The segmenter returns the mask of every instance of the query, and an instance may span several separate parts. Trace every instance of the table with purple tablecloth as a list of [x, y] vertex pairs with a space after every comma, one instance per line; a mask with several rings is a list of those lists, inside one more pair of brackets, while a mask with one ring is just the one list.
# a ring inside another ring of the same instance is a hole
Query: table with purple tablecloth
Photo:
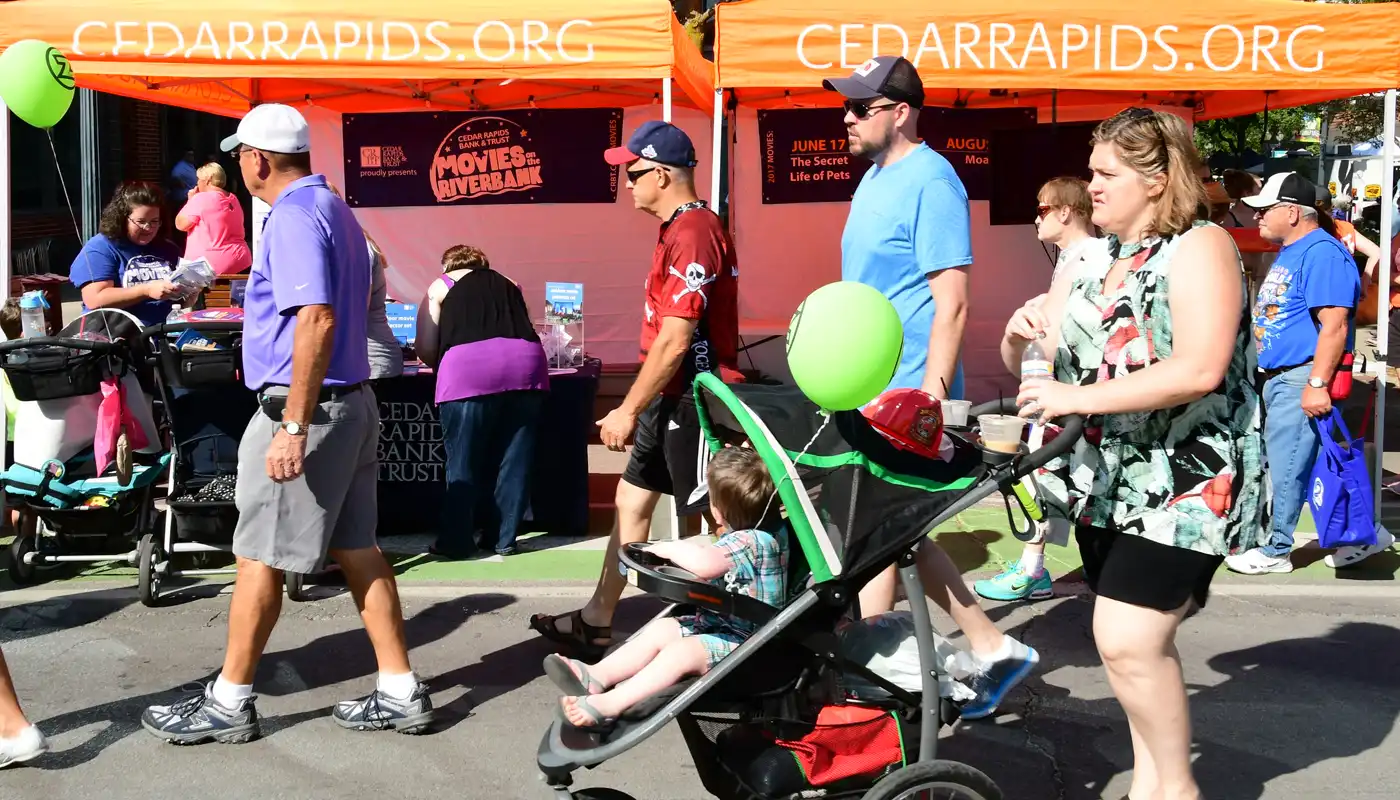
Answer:
[[[381, 417], [378, 495], [380, 535], [415, 533], [436, 530], [445, 488], [444, 455], [441, 428], [434, 399], [435, 375], [426, 370], [416, 372], [409, 367], [403, 376], [374, 383]], [[580, 368], [550, 371], [550, 388], [539, 425], [531, 493], [531, 511], [521, 530], [573, 536], [586, 535], [588, 526], [588, 446], [595, 428], [594, 401], [601, 371], [601, 361], [589, 358]]]

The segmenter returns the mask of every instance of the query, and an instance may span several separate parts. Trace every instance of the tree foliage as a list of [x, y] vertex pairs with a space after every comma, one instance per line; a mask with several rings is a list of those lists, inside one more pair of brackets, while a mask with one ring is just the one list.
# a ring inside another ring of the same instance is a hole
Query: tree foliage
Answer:
[[[1294, 140], [1302, 129], [1305, 116], [1314, 116], [1320, 120], [1324, 136], [1330, 135], [1346, 142], [1359, 143], [1379, 140], [1383, 129], [1384, 114], [1382, 94], [1373, 94], [1287, 109], [1272, 109], [1268, 115], [1268, 142], [1288, 144]], [[1197, 147], [1205, 158], [1219, 153], [1230, 154], [1242, 153], [1246, 148], [1262, 155], [1267, 155], [1264, 140], [1264, 113], [1233, 118], [1200, 122], [1195, 125]], [[1398, 0], [1323, 0], [1327, 2], [1345, 4], [1364, 4], [1378, 2], [1394, 2]]]

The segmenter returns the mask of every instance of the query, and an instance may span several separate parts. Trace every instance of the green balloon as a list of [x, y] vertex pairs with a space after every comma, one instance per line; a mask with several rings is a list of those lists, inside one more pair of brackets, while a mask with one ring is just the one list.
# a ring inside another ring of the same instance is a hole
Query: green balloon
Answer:
[[808, 398], [827, 411], [853, 410], [861, 407], [884, 392], [895, 374], [902, 352], [903, 338], [902, 324], [894, 307], [878, 290], [859, 282], [841, 281], [821, 287], [806, 298], [792, 317], [786, 341], [789, 368], [797, 384]]
[[0, 98], [20, 119], [33, 126], [43, 129], [51, 128], [64, 117], [71, 105], [74, 96], [75, 80], [71, 66], [66, 56], [56, 48], [43, 41], [30, 39], [17, 42], [9, 46], [0, 57]]

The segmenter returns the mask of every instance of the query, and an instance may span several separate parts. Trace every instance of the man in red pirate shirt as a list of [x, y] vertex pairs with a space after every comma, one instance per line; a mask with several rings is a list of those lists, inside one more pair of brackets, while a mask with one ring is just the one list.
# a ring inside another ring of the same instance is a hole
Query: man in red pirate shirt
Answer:
[[534, 615], [529, 622], [533, 630], [585, 660], [594, 661], [612, 643], [611, 620], [626, 582], [618, 570], [617, 551], [624, 544], [647, 541], [654, 509], [662, 494], [672, 495], [679, 515], [690, 516], [705, 510], [709, 500], [696, 489], [704, 486], [708, 450], [704, 445], [691, 387], [697, 374], [710, 372], [731, 383], [743, 379], [737, 368], [738, 332], [737, 293], [738, 271], [733, 245], [719, 217], [696, 195], [694, 173], [697, 162], [692, 141], [680, 128], [665, 122], [650, 121], [637, 128], [625, 146], [606, 151], [607, 162], [624, 168], [636, 207], [662, 220], [646, 283], [640, 373], [622, 403], [599, 422], [601, 442], [611, 450], [623, 451], [629, 435], [633, 437], [631, 457], [616, 491], [617, 519], [597, 587], [587, 606], [562, 616]]

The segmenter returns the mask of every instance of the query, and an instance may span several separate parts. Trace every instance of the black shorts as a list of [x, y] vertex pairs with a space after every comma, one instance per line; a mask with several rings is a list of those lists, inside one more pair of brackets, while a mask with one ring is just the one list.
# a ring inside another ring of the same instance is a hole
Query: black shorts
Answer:
[[693, 402], [676, 397], [661, 397], [651, 403], [638, 418], [631, 455], [621, 479], [641, 488], [673, 496], [678, 515], [692, 515], [708, 508], [708, 494], [692, 505], [689, 498], [704, 478], [704, 471], [709, 459], [709, 448], [703, 445], [703, 438], [697, 411]]
[[1128, 604], [1165, 611], [1174, 611], [1191, 599], [1202, 609], [1206, 604], [1211, 582], [1224, 558], [1158, 543], [1137, 535], [1117, 533], [1106, 529], [1080, 525], [1075, 532], [1081, 555], [1086, 582], [1095, 594]]

